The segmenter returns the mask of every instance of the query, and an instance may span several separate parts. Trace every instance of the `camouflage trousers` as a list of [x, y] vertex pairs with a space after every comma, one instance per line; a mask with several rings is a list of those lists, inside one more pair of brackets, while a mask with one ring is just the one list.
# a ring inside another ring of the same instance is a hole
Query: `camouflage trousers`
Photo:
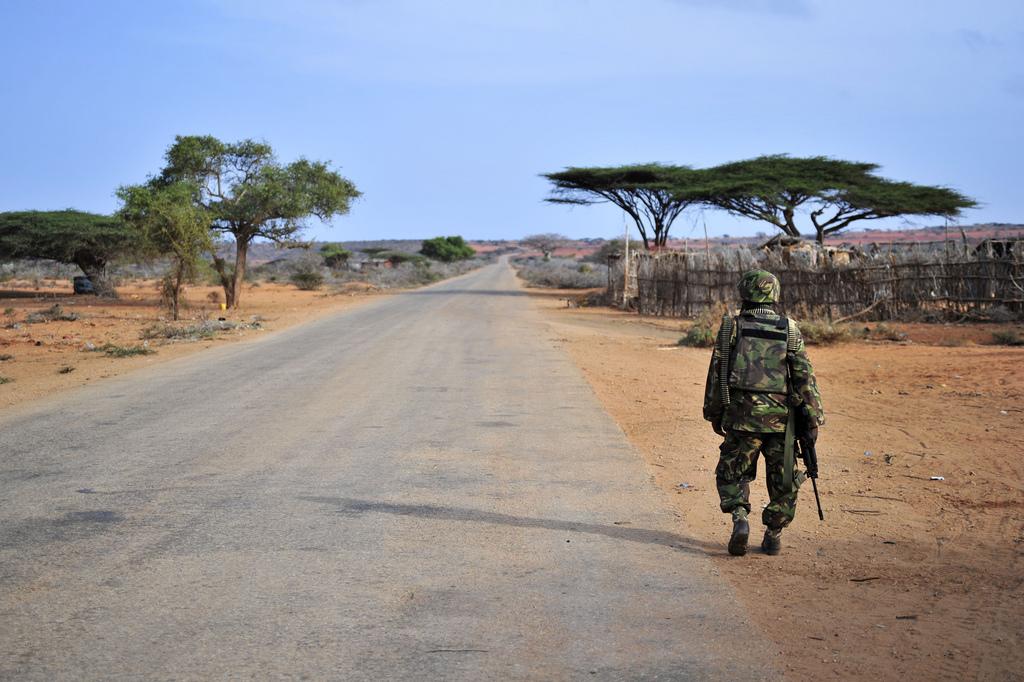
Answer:
[[749, 500], [749, 483], [756, 479], [758, 454], [764, 454], [767, 486], [770, 502], [762, 512], [762, 520], [765, 526], [779, 529], [786, 526], [794, 519], [798, 488], [806, 476], [794, 467], [793, 483], [787, 488], [783, 488], [785, 439], [785, 433], [757, 433], [729, 430], [720, 450], [720, 458], [716, 470], [716, 482], [723, 512], [730, 513], [741, 507], [749, 512], [751, 508]]

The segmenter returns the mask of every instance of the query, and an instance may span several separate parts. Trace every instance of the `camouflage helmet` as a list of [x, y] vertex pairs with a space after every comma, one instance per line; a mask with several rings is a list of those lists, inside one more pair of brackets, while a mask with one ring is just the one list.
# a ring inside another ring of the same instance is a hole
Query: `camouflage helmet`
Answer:
[[752, 270], [743, 274], [738, 284], [738, 289], [741, 300], [745, 302], [768, 304], [777, 303], [780, 298], [780, 282], [774, 274], [764, 270]]

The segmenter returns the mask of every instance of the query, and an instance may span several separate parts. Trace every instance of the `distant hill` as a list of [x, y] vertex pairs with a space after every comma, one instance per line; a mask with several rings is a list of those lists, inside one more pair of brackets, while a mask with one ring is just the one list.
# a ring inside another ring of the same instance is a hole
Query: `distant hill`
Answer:
[[[966, 237], [969, 243], [975, 244], [989, 238], [1024, 238], [1024, 224], [996, 223], [966, 225], [941, 225], [899, 230], [863, 230], [849, 231], [826, 239], [826, 243], [833, 245], [858, 245], [872, 243], [913, 243], [941, 241], [946, 237], [958, 241]], [[266, 242], [251, 244], [248, 256], [251, 265], [264, 264], [273, 261], [302, 259], [316, 253], [325, 242], [314, 242], [307, 248], [282, 248]], [[380, 249], [410, 253], [418, 253], [422, 240], [364, 240], [338, 242], [357, 255], [365, 249]], [[609, 240], [598, 238], [581, 238], [569, 241], [554, 252], [555, 257], [578, 258], [592, 254]], [[708, 238], [709, 246], [744, 246], [757, 247], [779, 232], [765, 232], [754, 236], [720, 236]], [[481, 254], [498, 254], [521, 250], [517, 240], [469, 240], [470, 244]], [[703, 239], [673, 239], [668, 240], [667, 249], [674, 250], [701, 248], [704, 243]], [[234, 244], [227, 244], [219, 250], [225, 257], [234, 258]], [[814, 240], [814, 235], [803, 235], [807, 240]], [[526, 255], [533, 253], [528, 249], [522, 248]], [[639, 240], [632, 243], [639, 246]]]

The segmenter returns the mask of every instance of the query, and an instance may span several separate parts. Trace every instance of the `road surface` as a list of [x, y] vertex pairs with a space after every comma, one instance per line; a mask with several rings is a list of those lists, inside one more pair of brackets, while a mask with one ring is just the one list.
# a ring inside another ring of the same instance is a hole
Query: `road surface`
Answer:
[[631, 448], [502, 263], [426, 289], [395, 296], [292, 329], [144, 369], [0, 416], [0, 679], [160, 679], [300, 677], [361, 680], [412, 679], [755, 679], [771, 676], [769, 655], [732, 596]]

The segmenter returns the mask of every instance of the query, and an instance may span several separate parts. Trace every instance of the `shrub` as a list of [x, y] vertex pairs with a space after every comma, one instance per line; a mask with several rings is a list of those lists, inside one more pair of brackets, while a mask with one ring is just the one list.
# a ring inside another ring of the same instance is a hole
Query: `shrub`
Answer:
[[12, 360], [14, 359], [14, 356], [10, 354], [0, 354], [0, 362]]
[[1011, 330], [1002, 330], [993, 332], [992, 337], [993, 343], [997, 345], [1012, 346], [1020, 346], [1024, 345], [1024, 338], [1021, 337], [1017, 331]]
[[312, 271], [302, 271], [291, 274], [290, 280], [298, 289], [307, 291], [318, 290], [322, 287], [325, 279], [323, 275], [318, 272]]
[[0, 376], [0, 385], [9, 383], [13, 382], [13, 379], [4, 376]]
[[718, 328], [725, 310], [724, 305], [703, 310], [694, 320], [692, 324], [683, 337], [679, 339], [678, 345], [690, 347], [706, 348], [714, 346]]
[[809, 345], [828, 345], [839, 342], [853, 340], [854, 336], [848, 326], [836, 326], [829, 322], [821, 320], [808, 319], [800, 321], [798, 325], [805, 343]]
[[530, 286], [569, 289], [582, 289], [603, 287], [607, 285], [607, 267], [599, 264], [582, 266], [574, 260], [570, 259], [553, 258], [547, 261], [532, 259], [521, 261], [518, 273], [520, 278], [526, 281]]
[[480, 267], [486, 263], [482, 260], [475, 259], [450, 263], [432, 262], [420, 257], [420, 261], [402, 263], [390, 268], [364, 266], [359, 272], [345, 271], [338, 273], [334, 279], [336, 293], [349, 293], [352, 287], [346, 286], [354, 283], [362, 283], [383, 289], [396, 288], [407, 288], [420, 286], [463, 274]]
[[406, 263], [411, 263], [419, 265], [428, 265], [428, 259], [421, 255], [398, 251], [383, 251], [377, 254], [377, 258], [386, 259], [393, 266], [397, 266]]
[[444, 262], [451, 262], [470, 259], [475, 255], [475, 250], [465, 242], [461, 236], [449, 236], [447, 237], [437, 237], [423, 241], [420, 251], [422, 255], [432, 259]]

